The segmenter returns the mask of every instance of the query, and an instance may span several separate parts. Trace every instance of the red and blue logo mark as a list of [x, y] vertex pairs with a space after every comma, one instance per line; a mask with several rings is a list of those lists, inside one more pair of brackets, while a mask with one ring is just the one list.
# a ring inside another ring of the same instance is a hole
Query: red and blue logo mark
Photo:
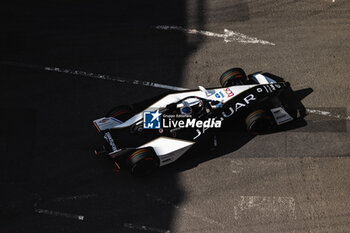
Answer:
[[234, 94], [230, 88], [228, 88], [224, 89], [225, 93], [229, 96], [227, 97], [232, 97]]
[[231, 97], [235, 95], [234, 94], [230, 88], [225, 88], [227, 89], [224, 89], [225, 94], [221, 91], [215, 93], [215, 97], [219, 99], [222, 98], [224, 98], [226, 93], [227, 97]]

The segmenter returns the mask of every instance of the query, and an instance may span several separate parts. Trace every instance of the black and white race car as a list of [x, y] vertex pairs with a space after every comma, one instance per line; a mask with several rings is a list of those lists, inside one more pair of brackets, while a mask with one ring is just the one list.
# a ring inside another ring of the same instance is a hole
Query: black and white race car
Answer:
[[113, 159], [118, 167], [129, 169], [133, 175], [146, 175], [160, 167], [174, 162], [198, 141], [207, 131], [225, 127], [225, 122], [232, 121], [245, 125], [246, 130], [253, 134], [262, 134], [267, 133], [273, 128], [292, 121], [297, 117], [288, 107], [288, 103], [284, 97], [291, 90], [288, 82], [280, 81], [278, 82], [273, 78], [259, 72], [247, 76], [241, 68], [233, 68], [223, 73], [219, 80], [222, 87], [206, 89], [200, 86], [198, 90], [191, 90], [172, 92], [167, 93], [137, 104], [119, 106], [111, 110], [103, 117], [93, 121], [94, 125], [103, 137], [105, 144], [98, 149], [93, 150], [95, 155], [103, 154]]

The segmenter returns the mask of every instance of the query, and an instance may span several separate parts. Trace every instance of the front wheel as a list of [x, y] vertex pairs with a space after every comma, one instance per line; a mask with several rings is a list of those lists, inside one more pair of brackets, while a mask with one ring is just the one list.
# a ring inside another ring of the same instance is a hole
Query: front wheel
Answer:
[[272, 128], [274, 123], [273, 118], [266, 110], [262, 109], [251, 112], [246, 118], [245, 121], [247, 128], [248, 132], [255, 135], [268, 133]]
[[153, 148], [148, 147], [150, 148], [143, 148], [139, 149], [134, 152], [128, 157], [127, 162], [129, 165], [130, 171], [132, 175], [140, 177], [149, 175], [155, 171], [159, 166], [159, 159], [153, 149]]
[[233, 68], [228, 70], [221, 75], [220, 80], [219, 80], [222, 87], [227, 87], [237, 85], [245, 85], [249, 84], [249, 79], [243, 69], [239, 68]]

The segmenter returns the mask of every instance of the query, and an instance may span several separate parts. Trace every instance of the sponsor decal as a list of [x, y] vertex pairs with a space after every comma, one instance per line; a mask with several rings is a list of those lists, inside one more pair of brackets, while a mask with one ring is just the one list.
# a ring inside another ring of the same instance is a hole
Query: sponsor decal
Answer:
[[224, 111], [222, 113], [222, 117], [219, 119], [224, 120], [224, 118], [227, 118], [231, 116], [241, 108], [246, 106], [246, 105], [250, 104], [251, 101], [256, 100], [255, 96], [253, 94], [249, 94], [249, 95], [244, 98], [243, 97], [243, 102], [237, 102], [232, 106], [227, 109], [230, 112]]
[[263, 86], [266, 92], [269, 93], [270, 92], [266, 86], [265, 84], [264, 86]]
[[[250, 102], [256, 100], [256, 97], [252, 94], [250, 94], [243, 98], [243, 102], [236, 102], [234, 106], [235, 107], [230, 107], [225, 111], [221, 112], [221, 116], [219, 120], [220, 122], [220, 128], [221, 126], [221, 122], [226, 118], [230, 117], [236, 113], [240, 108], [245, 107], [245, 106], [250, 104]], [[203, 127], [201, 130], [197, 128], [196, 131], [197, 135], [192, 139], [196, 139], [197, 138], [206, 131], [206, 130], [211, 127]], [[216, 120], [217, 120], [217, 118], [213, 118]], [[216, 128], [215, 126], [214, 128]]]
[[104, 118], [99, 121], [97, 122], [101, 124], [104, 123], [109, 120], [108, 118]]
[[[264, 85], [261, 86], [265, 89], [266, 94], [267, 93], [271, 93], [281, 88], [281, 85], [277, 83], [274, 84]], [[259, 87], [255, 90], [260, 93], [264, 91], [263, 90], [261, 87]]]
[[226, 96], [220, 91], [221, 92], [217, 92], [215, 95], [216, 98], [222, 98]]
[[234, 95], [234, 94], [230, 88], [227, 88], [223, 90], [225, 91], [225, 92], [228, 96], [229, 97], [235, 96]]
[[143, 128], [146, 129], [160, 129], [161, 127], [161, 112], [160, 114], [158, 109], [156, 112], [149, 111], [145, 111], [143, 114]]
[[112, 137], [110, 133], [111, 132], [108, 132], [104, 134], [104, 139], [109, 143], [111, 147], [113, 152], [118, 150]]

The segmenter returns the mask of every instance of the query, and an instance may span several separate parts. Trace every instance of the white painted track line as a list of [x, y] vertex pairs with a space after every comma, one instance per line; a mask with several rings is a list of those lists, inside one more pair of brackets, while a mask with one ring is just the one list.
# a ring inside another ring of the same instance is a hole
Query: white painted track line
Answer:
[[152, 227], [142, 225], [138, 225], [129, 223], [124, 223], [124, 227], [127, 228], [137, 230], [141, 230], [150, 232], [163, 233], [170, 233], [170, 230], [165, 230]]
[[187, 29], [180, 26], [159, 25], [154, 27], [159, 30], [165, 30], [180, 31], [189, 34], [197, 34], [212, 37], [224, 38], [224, 42], [226, 43], [233, 42], [237, 42], [247, 44], [254, 44], [271, 45], [275, 45], [275, 44], [268, 41], [262, 40], [259, 39], [255, 37], [251, 37], [239, 32], [236, 32], [228, 29], [224, 29], [224, 33], [217, 33], [206, 31], [194, 29]]
[[0, 64], [22, 67], [39, 70], [43, 70], [53, 72], [68, 74], [81, 77], [86, 77], [91, 78], [111, 81], [130, 84], [137, 85], [167, 89], [171, 90], [180, 91], [187, 90], [187, 89], [179, 87], [163, 84], [148, 81], [136, 80], [130, 80], [115, 76], [95, 73], [71, 69], [61, 68], [58, 67], [42, 66], [30, 64], [26, 64], [8, 61], [0, 61]]
[[64, 217], [78, 220], [82, 221], [84, 220], [84, 216], [83, 215], [79, 215], [67, 213], [62, 212], [54, 211], [43, 209], [36, 208], [33, 210], [37, 213], [41, 214], [45, 214], [49, 215], [56, 216]]
[[55, 202], [67, 201], [76, 200], [87, 199], [92, 198], [97, 196], [97, 194], [85, 194], [81, 195], [77, 195], [65, 197], [59, 197], [54, 199]]

